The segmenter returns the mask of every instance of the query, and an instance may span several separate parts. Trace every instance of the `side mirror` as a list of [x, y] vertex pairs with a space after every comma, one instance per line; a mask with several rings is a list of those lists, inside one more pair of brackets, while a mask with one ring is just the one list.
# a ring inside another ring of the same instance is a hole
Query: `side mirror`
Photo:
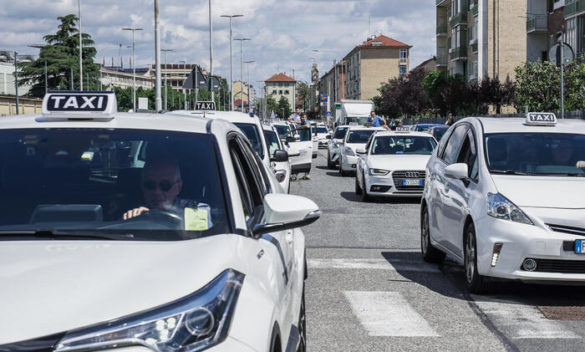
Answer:
[[357, 148], [356, 151], [357, 154], [366, 154], [366, 152], [365, 148], [359, 147], [361, 148]]
[[288, 161], [289, 157], [288, 153], [286, 151], [282, 150], [275, 150], [272, 157], [271, 156], [270, 161], [275, 162], [284, 162]]
[[255, 237], [267, 233], [292, 229], [308, 225], [319, 219], [321, 212], [318, 206], [311, 200], [307, 198], [299, 196], [286, 194], [278, 194], [270, 193], [265, 196], [263, 203], [265, 218], [264, 223], [255, 225], [252, 231]]
[[463, 180], [467, 179], [468, 175], [468, 168], [467, 164], [463, 163], [455, 163], [457, 164], [452, 164], [446, 167], [445, 170], [445, 177], [453, 179]]
[[326, 135], [326, 139], [332, 139], [331, 135]]
[[295, 140], [296, 139], [292, 136], [287, 136], [286, 138], [286, 142], [294, 142]]

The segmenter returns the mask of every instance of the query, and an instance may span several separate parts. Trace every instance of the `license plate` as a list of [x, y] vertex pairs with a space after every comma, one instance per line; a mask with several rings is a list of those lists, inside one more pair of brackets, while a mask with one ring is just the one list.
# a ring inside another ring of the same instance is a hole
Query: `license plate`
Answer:
[[580, 254], [585, 254], [585, 241], [581, 240], [576, 240], [575, 243], [575, 253]]
[[422, 186], [422, 179], [404, 179], [402, 185], [405, 186]]
[[355, 169], [356, 168], [356, 164], [352, 164], [351, 167]]

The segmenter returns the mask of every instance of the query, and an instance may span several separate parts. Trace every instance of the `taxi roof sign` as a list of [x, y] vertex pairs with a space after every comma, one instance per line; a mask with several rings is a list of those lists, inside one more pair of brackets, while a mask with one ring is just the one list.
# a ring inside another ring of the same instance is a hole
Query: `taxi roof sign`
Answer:
[[526, 125], [541, 126], [555, 126], [557, 123], [557, 119], [555, 113], [539, 112], [529, 112], [526, 116]]
[[216, 106], [214, 101], [199, 101], [195, 103], [195, 110], [206, 111], [214, 111], [216, 110]]
[[42, 115], [46, 118], [55, 119], [112, 119], [117, 111], [117, 101], [114, 92], [80, 91], [54, 91], [45, 95], [42, 105]]
[[411, 132], [410, 128], [401, 126], [400, 126], [396, 127], [396, 128], [395, 132], [406, 133], [407, 133]]

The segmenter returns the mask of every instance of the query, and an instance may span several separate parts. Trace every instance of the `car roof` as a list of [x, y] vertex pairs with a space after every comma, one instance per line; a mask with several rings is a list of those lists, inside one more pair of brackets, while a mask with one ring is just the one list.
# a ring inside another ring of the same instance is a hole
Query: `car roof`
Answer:
[[384, 136], [420, 136], [424, 137], [433, 138], [433, 136], [428, 133], [424, 132], [412, 131], [403, 132], [389, 131], [385, 131], [381, 132], [378, 132], [374, 135], [377, 137]]
[[206, 119], [220, 119], [228, 121], [234, 123], [250, 123], [259, 124], [260, 122], [259, 118], [255, 116], [253, 117], [245, 113], [234, 111], [197, 111], [177, 110], [166, 114], [173, 115], [178, 115], [198, 117], [202, 117]]
[[262, 124], [263, 130], [268, 131], [273, 131], [274, 133], [274, 127], [272, 125], [268, 125], [264, 124], [263, 125]]
[[349, 131], [360, 130], [372, 130], [376, 131], [381, 130], [379, 131], [384, 131], [385, 129], [381, 127], [374, 127], [356, 126], [347, 126], [349, 127]]
[[529, 132], [544, 133], [550, 132], [553, 133], [574, 133], [585, 134], [585, 121], [581, 120], [571, 119], [558, 120], [555, 126], [532, 126], [526, 125], [526, 119], [521, 117], [515, 118], [480, 117], [478, 118], [467, 118], [460, 121], [465, 121], [471, 119], [476, 119], [481, 123], [484, 133], [494, 133]]
[[418, 126], [425, 126], [423, 127], [430, 126], [440, 126], [440, 124], [426, 123], [422, 123], [420, 124], [416, 124], [415, 127]]

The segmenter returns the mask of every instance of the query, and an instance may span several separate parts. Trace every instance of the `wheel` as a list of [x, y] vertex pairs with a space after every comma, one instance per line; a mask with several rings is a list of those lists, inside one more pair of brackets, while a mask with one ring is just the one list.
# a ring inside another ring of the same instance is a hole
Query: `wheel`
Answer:
[[[369, 202], [373, 199], [372, 198], [371, 196], [367, 194], [367, 189], [365, 185], [365, 175], [362, 174], [363, 184], [361, 188], [362, 192], [361, 193], [361, 200], [364, 202]], [[356, 176], [356, 181], [357, 179], [357, 174]]]
[[468, 290], [472, 293], [480, 294], [487, 292], [487, 285], [485, 277], [479, 274], [477, 270], [477, 247], [475, 231], [473, 224], [469, 224], [466, 228], [465, 233], [464, 255], [465, 277]]
[[429, 217], [427, 207], [423, 206], [421, 217], [421, 251], [423, 258], [426, 262], [435, 263], [439, 263], [443, 261], [445, 257], [445, 253], [432, 246], [431, 242], [429, 224]]
[[335, 167], [335, 163], [332, 162], [330, 152], [328, 149], [327, 160], [327, 167], [330, 169], [334, 169]]
[[299, 318], [298, 326], [299, 338], [299, 344], [296, 351], [299, 352], [306, 352], [306, 321], [305, 298], [305, 289], [303, 283], [303, 288], [301, 300], [301, 304]]
[[359, 184], [358, 179], [356, 174], [355, 181], [355, 194], [357, 195], [361, 195], [363, 191]]

